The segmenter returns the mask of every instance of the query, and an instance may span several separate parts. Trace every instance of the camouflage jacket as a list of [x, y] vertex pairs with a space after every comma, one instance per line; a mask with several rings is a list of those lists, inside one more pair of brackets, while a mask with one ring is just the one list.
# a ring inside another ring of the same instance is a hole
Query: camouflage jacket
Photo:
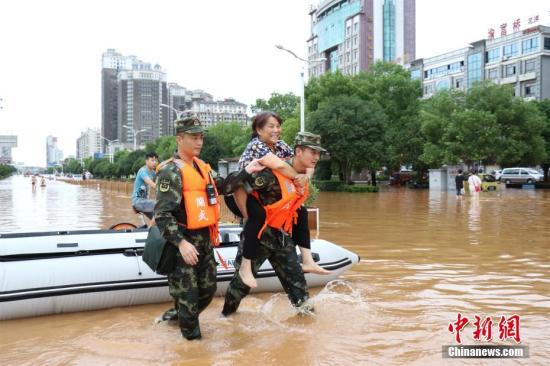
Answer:
[[[192, 238], [198, 235], [209, 237], [209, 229], [205, 228], [196, 230], [190, 230], [186, 228], [187, 218], [184, 201], [182, 198], [182, 178], [179, 170], [174, 162], [169, 161], [162, 163], [156, 179], [157, 188], [156, 193], [156, 202], [154, 210], [155, 216], [155, 221], [163, 237], [169, 242], [177, 246], [182, 239], [192, 242]], [[212, 171], [215, 183], [219, 192], [223, 179], [218, 177], [216, 173]], [[173, 159], [180, 159], [176, 153]]]

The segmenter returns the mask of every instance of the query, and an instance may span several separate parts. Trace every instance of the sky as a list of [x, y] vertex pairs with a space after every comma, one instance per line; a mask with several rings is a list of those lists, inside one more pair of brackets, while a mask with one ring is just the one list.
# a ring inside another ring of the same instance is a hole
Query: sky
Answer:
[[[250, 105], [258, 98], [268, 98], [272, 92], [299, 94], [301, 63], [288, 54], [275, 48], [275, 44], [280, 44], [302, 56], [306, 56], [306, 41], [310, 35], [310, 19], [308, 13], [311, 4], [318, 4], [317, 0], [157, 0], [153, 1], [101, 0], [3, 0], [0, 4], [0, 99], [0, 134], [18, 135], [18, 147], [13, 150], [13, 160], [29, 165], [46, 166], [46, 136], [51, 135], [58, 137], [58, 144], [65, 156], [76, 155], [76, 140], [86, 128], [101, 128], [101, 54], [111, 47], [126, 55], [135, 55], [143, 61], [160, 64], [167, 73], [168, 80], [191, 89], [203, 89], [218, 99], [230, 97]], [[416, 0], [416, 58], [429, 57], [464, 47], [472, 42], [486, 38], [489, 27], [499, 29], [500, 24], [507, 22], [510, 30], [514, 18], [526, 19], [536, 14], [547, 15], [550, 10], [550, 1], [544, 0]]]

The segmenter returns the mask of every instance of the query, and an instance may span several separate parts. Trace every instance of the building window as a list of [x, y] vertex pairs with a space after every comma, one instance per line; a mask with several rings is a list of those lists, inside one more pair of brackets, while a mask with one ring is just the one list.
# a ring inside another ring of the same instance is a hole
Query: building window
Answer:
[[355, 50], [353, 52], [353, 60], [356, 61], [357, 61], [358, 56], [358, 52], [359, 51]]
[[535, 71], [536, 61], [536, 59], [528, 59], [530, 60], [526, 60], [524, 64], [524, 73]]
[[532, 83], [528, 84], [525, 84], [524, 89], [524, 96], [526, 97], [530, 97], [535, 96], [535, 85]]
[[506, 57], [513, 57], [518, 55], [518, 50], [517, 43], [512, 43], [514, 44], [505, 45], [503, 48], [503, 56]]
[[513, 76], [516, 74], [516, 66], [515, 64], [505, 65], [505, 75], [506, 77]]
[[349, 36], [350, 35], [350, 31], [351, 27], [349, 26], [347, 26], [346, 29], [346, 35]]
[[538, 50], [538, 43], [539, 37], [535, 37], [522, 41], [522, 53], [525, 54], [535, 52]]
[[396, 40], [395, 35], [396, 31], [395, 27], [395, 2], [392, 0], [385, 0], [383, 7], [383, 61], [391, 61], [395, 59], [396, 45]]
[[421, 78], [421, 70], [417, 70], [419, 69], [415, 70], [411, 70], [411, 79], [416, 80]]
[[354, 23], [354, 33], [357, 33], [358, 29], [358, 23], [356, 23], [358, 22]]
[[458, 89], [462, 89], [464, 84], [464, 82], [463, 78], [457, 78], [455, 81], [455, 87]]
[[493, 68], [488, 70], [487, 75], [488, 79], [493, 80], [498, 78], [498, 68]]
[[432, 84], [428, 84], [424, 86], [424, 94], [429, 94], [433, 93], [434, 89], [434, 85]]
[[492, 49], [487, 52], [487, 63], [489, 63], [498, 62], [500, 59], [500, 48], [494, 48], [496, 49]]
[[546, 50], [550, 50], [550, 37], [545, 37], [544, 40], [544, 49]]
[[472, 86], [474, 83], [482, 80], [482, 53], [478, 52], [479, 53], [472, 54], [468, 56], [467, 75], [468, 84], [468, 88]]

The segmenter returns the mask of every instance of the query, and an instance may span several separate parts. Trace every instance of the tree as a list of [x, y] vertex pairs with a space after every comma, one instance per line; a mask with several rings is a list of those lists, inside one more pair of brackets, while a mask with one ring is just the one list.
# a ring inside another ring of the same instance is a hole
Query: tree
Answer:
[[549, 178], [549, 174], [548, 174], [550, 166], [550, 99], [546, 99], [540, 102], [537, 102], [538, 109], [542, 112], [545, 118], [545, 126], [542, 131], [542, 136], [545, 142], [545, 146], [546, 158], [542, 161], [541, 166], [543, 170], [544, 174], [544, 181], [548, 182]]
[[244, 141], [248, 142], [250, 134], [250, 131], [237, 122], [233, 122], [229, 123], [220, 123], [208, 129], [206, 134], [212, 136], [219, 145], [219, 149], [222, 156], [233, 156], [240, 155], [244, 149], [240, 151], [240, 147]]
[[378, 103], [382, 108], [387, 117], [388, 124], [385, 126], [386, 156], [384, 164], [397, 170], [402, 164], [411, 164], [416, 167], [421, 166], [419, 158], [422, 153], [422, 147], [425, 141], [420, 131], [421, 122], [419, 117], [422, 92], [420, 81], [411, 79], [410, 72], [397, 64], [379, 61], [369, 67], [368, 72], [363, 72], [352, 78], [356, 93], [361, 99]]
[[222, 147], [217, 137], [208, 131], [204, 136], [203, 146], [201, 151], [200, 158], [210, 165], [214, 170], [218, 170], [218, 161], [225, 155], [225, 151]]
[[468, 93], [456, 92], [440, 92], [423, 104], [422, 117], [422, 133], [426, 139], [422, 160], [433, 167], [443, 164], [452, 164], [462, 161], [470, 165], [478, 161], [487, 164], [497, 163], [503, 166], [526, 165], [538, 164], [546, 158], [544, 139], [542, 134], [545, 124], [544, 116], [536, 105], [514, 96], [511, 87], [487, 83], [480, 83], [469, 89]]
[[352, 169], [361, 169], [366, 167], [373, 171], [381, 167], [381, 163], [384, 152], [383, 128], [386, 121], [386, 117], [381, 107], [373, 102], [365, 102], [355, 96], [338, 95], [326, 99], [318, 104], [318, 108], [311, 116], [311, 124], [313, 131], [322, 136], [323, 145], [329, 152], [331, 159], [336, 162], [346, 183], [350, 183]]
[[255, 114], [261, 111], [271, 111], [277, 113], [282, 119], [284, 121], [293, 116], [295, 116], [296, 110], [299, 106], [300, 102], [300, 98], [292, 93], [281, 94], [277, 93], [272, 93], [270, 98], [267, 101], [263, 99], [256, 99], [256, 103], [250, 107]]
[[341, 95], [356, 95], [356, 85], [353, 83], [351, 78], [343, 75], [339, 70], [334, 73], [326, 73], [317, 78], [310, 79], [305, 89], [306, 110], [313, 112], [319, 108], [320, 103], [334, 96]]

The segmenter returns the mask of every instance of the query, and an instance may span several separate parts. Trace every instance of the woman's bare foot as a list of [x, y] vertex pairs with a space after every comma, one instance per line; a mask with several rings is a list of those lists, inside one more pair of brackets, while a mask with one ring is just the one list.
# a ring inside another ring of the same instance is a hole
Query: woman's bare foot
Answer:
[[331, 272], [319, 266], [314, 260], [310, 249], [300, 246], [299, 247], [302, 258], [302, 266], [303, 272], [308, 273], [313, 273], [323, 275], [327, 275], [331, 273]]
[[311, 262], [307, 261], [309, 262], [304, 262], [302, 265], [303, 272], [308, 273], [313, 273], [323, 275], [327, 275], [331, 274], [331, 272], [323, 268], [314, 262]]
[[251, 263], [250, 259], [247, 259], [243, 257], [242, 260], [241, 265], [239, 269], [239, 275], [241, 279], [244, 284], [251, 288], [256, 288], [257, 286], [257, 282], [253, 275], [251, 268]]

